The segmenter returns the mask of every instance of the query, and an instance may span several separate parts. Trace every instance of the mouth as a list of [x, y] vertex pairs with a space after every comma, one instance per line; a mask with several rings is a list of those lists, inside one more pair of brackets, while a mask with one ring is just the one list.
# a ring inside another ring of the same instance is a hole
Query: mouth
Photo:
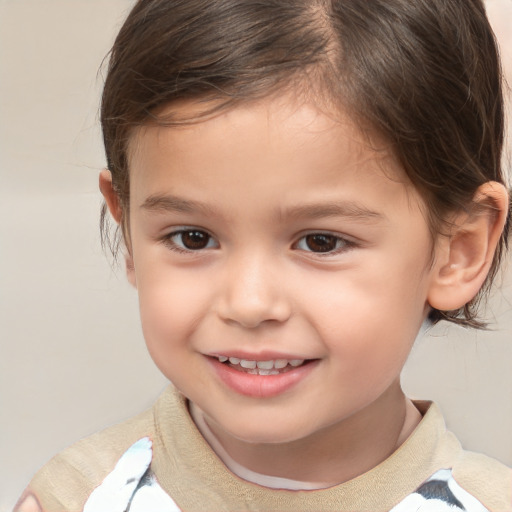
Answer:
[[258, 399], [275, 397], [290, 390], [306, 379], [320, 363], [321, 359], [302, 359], [290, 357], [286, 358], [279, 354], [264, 354], [254, 359], [250, 359], [251, 355], [239, 353], [235, 355], [223, 354], [211, 354], [209, 358], [213, 368], [223, 384], [236, 393]]
[[300, 359], [274, 359], [261, 361], [242, 359], [237, 357], [215, 356], [215, 358], [221, 363], [237, 371], [253, 375], [269, 376], [272, 375], [280, 375], [298, 368], [307, 364], [314, 360]]

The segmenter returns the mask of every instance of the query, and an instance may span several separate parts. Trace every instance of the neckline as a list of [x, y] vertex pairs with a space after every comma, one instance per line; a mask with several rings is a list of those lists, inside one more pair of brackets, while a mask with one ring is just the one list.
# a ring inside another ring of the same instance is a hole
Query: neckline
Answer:
[[330, 509], [334, 506], [340, 509], [357, 511], [370, 510], [389, 510], [420, 485], [441, 467], [451, 467], [461, 452], [461, 446], [453, 435], [447, 431], [441, 414], [435, 403], [424, 401], [413, 401], [424, 417], [411, 435], [395, 452], [377, 466], [353, 479], [326, 489], [297, 491], [285, 489], [273, 489], [253, 483], [239, 477], [228, 468], [215, 453], [198, 429], [189, 413], [185, 397], [171, 385], [161, 396], [153, 410], [155, 425], [155, 446], [153, 467], [163, 488], [174, 497], [183, 509], [219, 509], [289, 510], [300, 511]]
[[217, 456], [232, 473], [243, 480], [264, 487], [271, 489], [290, 490], [296, 491], [303, 490], [321, 490], [332, 486], [332, 484], [323, 482], [309, 482], [268, 475], [253, 471], [237, 462], [229, 455], [208, 425], [204, 417], [203, 411], [189, 400], [187, 403], [189, 412], [197, 428], [203, 437]]

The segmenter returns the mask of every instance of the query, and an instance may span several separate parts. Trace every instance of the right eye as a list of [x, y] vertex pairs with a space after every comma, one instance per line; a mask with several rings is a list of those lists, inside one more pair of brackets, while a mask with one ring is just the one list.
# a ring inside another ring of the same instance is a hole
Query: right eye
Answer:
[[347, 251], [353, 248], [357, 244], [341, 236], [330, 233], [314, 232], [301, 237], [295, 244], [295, 248], [305, 252], [309, 252], [321, 256], [333, 256]]
[[165, 237], [164, 242], [173, 250], [180, 252], [191, 252], [218, 247], [218, 244], [212, 236], [203, 230], [195, 229], [182, 229], [170, 233]]

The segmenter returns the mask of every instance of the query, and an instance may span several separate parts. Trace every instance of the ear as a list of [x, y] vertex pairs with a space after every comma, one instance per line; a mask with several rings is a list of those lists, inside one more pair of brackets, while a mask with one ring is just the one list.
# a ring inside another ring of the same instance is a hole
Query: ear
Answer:
[[100, 172], [99, 179], [99, 187], [102, 194], [104, 198], [110, 213], [116, 222], [116, 223], [120, 224], [122, 220], [122, 212], [118, 195], [113, 186], [111, 173], [108, 169], [104, 169]]
[[479, 187], [473, 199], [473, 205], [470, 212], [466, 212], [456, 215], [453, 221], [451, 233], [446, 237], [439, 237], [435, 252], [435, 258], [431, 284], [429, 289], [428, 300], [431, 307], [443, 311], [455, 310], [462, 307], [474, 298], [484, 283], [491, 266], [496, 248], [506, 222], [509, 202], [507, 190], [503, 185], [496, 182], [487, 182]]
[[[110, 213], [117, 224], [121, 224], [123, 220], [123, 214], [118, 195], [113, 186], [111, 173], [108, 169], [104, 169], [100, 172], [99, 179], [99, 188], [104, 198]], [[131, 253], [130, 247], [127, 247], [127, 252], [125, 256], [126, 272], [128, 281], [136, 288], [135, 270], [133, 260]]]

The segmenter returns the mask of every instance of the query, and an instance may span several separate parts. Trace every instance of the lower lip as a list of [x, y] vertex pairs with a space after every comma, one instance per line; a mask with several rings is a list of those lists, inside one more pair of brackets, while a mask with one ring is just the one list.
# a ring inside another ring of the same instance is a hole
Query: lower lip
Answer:
[[209, 361], [224, 384], [234, 391], [242, 395], [260, 398], [267, 398], [279, 395], [289, 390], [307, 377], [316, 366], [318, 362], [317, 360], [308, 362], [300, 366], [283, 373], [276, 375], [255, 375], [236, 370], [224, 363], [220, 363], [217, 359], [209, 357]]

